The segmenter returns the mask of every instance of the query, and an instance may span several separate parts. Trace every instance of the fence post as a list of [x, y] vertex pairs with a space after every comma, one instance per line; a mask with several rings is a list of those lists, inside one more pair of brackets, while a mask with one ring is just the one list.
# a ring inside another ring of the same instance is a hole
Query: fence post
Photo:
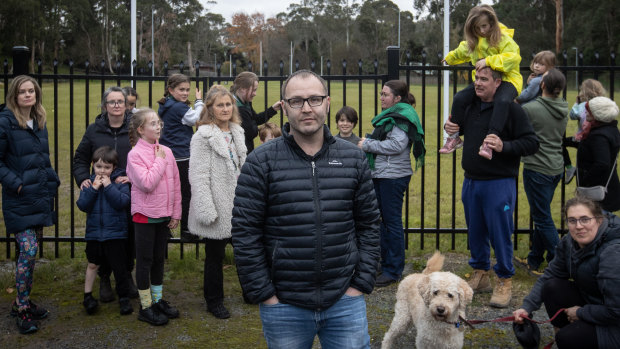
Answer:
[[12, 48], [13, 58], [13, 75], [15, 76], [29, 74], [29, 64], [28, 60], [30, 52], [29, 48], [25, 46], [15, 46]]
[[399, 80], [399, 47], [393, 46], [388, 46], [387, 49], [387, 57], [388, 73], [387, 80]]

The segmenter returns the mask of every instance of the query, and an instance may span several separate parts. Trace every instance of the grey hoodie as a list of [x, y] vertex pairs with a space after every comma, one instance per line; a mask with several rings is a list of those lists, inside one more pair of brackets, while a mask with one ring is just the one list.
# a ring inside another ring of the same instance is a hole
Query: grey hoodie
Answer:
[[562, 154], [562, 142], [568, 119], [568, 107], [567, 102], [560, 98], [541, 97], [522, 106], [526, 113], [540, 142], [539, 150], [535, 154], [521, 158], [525, 169], [539, 172], [546, 175], [553, 176], [563, 173], [564, 164]]

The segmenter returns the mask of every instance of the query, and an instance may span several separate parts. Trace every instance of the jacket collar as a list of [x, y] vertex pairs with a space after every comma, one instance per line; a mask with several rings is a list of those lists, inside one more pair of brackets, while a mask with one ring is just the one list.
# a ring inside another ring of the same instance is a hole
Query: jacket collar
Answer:
[[[207, 124], [205, 125], [201, 125], [196, 132], [196, 135], [205, 138], [212, 149], [220, 156], [226, 159], [230, 159], [230, 155], [226, 141], [224, 139], [223, 131], [217, 126], [213, 124]], [[239, 125], [231, 122], [229, 125], [237, 155], [239, 159], [243, 158], [247, 150], [244, 137], [243, 128]], [[229, 164], [233, 170], [231, 160], [226, 163]]]
[[332, 135], [327, 125], [323, 125], [323, 129], [324, 139], [323, 144], [320, 150], [315, 155], [311, 157], [306, 154], [296, 142], [294, 138], [290, 133], [290, 124], [288, 121], [282, 128], [283, 133], [282, 137], [285, 141], [288, 144], [304, 158], [313, 159], [317, 158], [323, 154], [330, 145], [336, 142], [336, 139]]

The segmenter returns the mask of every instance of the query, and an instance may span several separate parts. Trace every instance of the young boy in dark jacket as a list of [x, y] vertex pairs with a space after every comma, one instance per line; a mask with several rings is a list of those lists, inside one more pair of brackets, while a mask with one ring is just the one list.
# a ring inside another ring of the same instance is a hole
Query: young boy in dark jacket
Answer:
[[88, 263], [85, 279], [85, 291], [83, 304], [88, 314], [94, 314], [99, 303], [92, 295], [92, 287], [100, 264], [105, 261], [111, 266], [116, 282], [116, 289], [119, 299], [121, 315], [131, 314], [133, 310], [128, 297], [129, 293], [129, 276], [126, 271], [126, 239], [128, 238], [126, 209], [130, 203], [130, 189], [128, 184], [115, 182], [115, 178], [126, 175], [122, 169], [117, 168], [118, 160], [118, 153], [110, 147], [105, 146], [97, 149], [94, 153], [92, 158], [94, 173], [90, 179], [93, 184], [88, 188], [81, 190], [77, 205], [79, 209], [87, 213], [86, 234], [86, 252]]

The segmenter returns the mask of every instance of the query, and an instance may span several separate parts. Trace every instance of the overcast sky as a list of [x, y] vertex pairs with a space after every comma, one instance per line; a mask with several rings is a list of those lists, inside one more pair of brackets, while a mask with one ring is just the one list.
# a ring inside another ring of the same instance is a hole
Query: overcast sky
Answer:
[[[280, 12], [286, 12], [290, 3], [299, 3], [302, 1], [288, 0], [218, 0], [216, 5], [207, 4], [207, 0], [200, 0], [204, 7], [208, 9], [209, 12], [221, 14], [224, 17], [226, 21], [230, 23], [233, 14], [239, 12], [244, 12], [248, 14], [252, 14], [256, 12], [260, 12], [264, 14], [266, 18], [273, 17]], [[409, 11], [413, 13], [413, 0], [393, 0], [391, 1], [398, 5], [401, 11]]]

